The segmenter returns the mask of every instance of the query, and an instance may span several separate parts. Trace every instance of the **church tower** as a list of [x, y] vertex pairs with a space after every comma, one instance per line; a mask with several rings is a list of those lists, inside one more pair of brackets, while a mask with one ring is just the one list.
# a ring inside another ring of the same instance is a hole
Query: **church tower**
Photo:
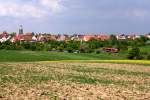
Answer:
[[21, 24], [19, 27], [19, 34], [23, 34], [23, 26]]

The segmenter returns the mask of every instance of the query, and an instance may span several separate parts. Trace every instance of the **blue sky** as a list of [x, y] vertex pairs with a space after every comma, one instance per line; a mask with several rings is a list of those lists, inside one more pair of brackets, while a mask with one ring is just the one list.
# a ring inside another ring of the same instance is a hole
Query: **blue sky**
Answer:
[[60, 33], [64, 34], [65, 33], [71, 34], [78, 33], [90, 33], [88, 34], [97, 33], [132, 33], [146, 33], [150, 32], [150, 0], [0, 0], [0, 31], [6, 30], [10, 32], [17, 31], [20, 24], [24, 26], [24, 31], [27, 32], [33, 32], [31, 31], [38, 32]]

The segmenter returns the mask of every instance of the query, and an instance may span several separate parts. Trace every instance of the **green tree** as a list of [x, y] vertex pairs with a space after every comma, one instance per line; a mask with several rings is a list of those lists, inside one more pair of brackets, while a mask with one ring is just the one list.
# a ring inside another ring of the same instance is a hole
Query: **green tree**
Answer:
[[140, 49], [137, 47], [133, 47], [133, 48], [129, 50], [128, 54], [128, 58], [131, 59], [142, 59], [142, 56], [140, 56]]
[[45, 48], [46, 50], [47, 51], [51, 51], [52, 49], [51, 44], [46, 44]]
[[0, 42], [0, 49], [4, 49], [5, 48], [3, 44], [3, 43]]
[[61, 53], [64, 49], [64, 45], [63, 44], [59, 44], [61, 45], [57, 47], [57, 51], [58, 49]]
[[73, 48], [72, 47], [68, 47], [66, 48], [69, 53], [73, 53]]
[[118, 41], [115, 35], [111, 34], [113, 35], [110, 35], [110, 42], [112, 46], [119, 44], [118, 43]]
[[146, 43], [148, 40], [149, 39], [144, 36], [142, 35], [141, 34], [140, 38], [135, 39], [136, 42], [138, 46], [142, 46], [146, 45]]
[[36, 43], [35, 46], [36, 46], [36, 50], [40, 51], [44, 50], [44, 46], [45, 47], [43, 43]]
[[90, 46], [88, 47], [92, 49], [97, 49], [104, 46], [103, 41], [93, 40], [90, 41], [86, 43]]
[[31, 49], [31, 44], [29, 43], [22, 43], [23, 47], [28, 50]]
[[118, 42], [115, 47], [120, 50], [128, 50], [128, 42], [125, 40], [122, 40], [118, 41]]

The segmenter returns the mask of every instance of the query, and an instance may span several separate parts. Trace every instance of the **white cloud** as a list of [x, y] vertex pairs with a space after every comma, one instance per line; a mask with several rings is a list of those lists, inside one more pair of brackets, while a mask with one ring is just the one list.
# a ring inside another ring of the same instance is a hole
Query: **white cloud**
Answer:
[[61, 1], [62, 0], [39, 0], [39, 3], [42, 5], [44, 5], [42, 6], [53, 12], [54, 13], [61, 12], [64, 8], [64, 6], [62, 6]]
[[43, 10], [37, 7], [30, 4], [23, 4], [8, 2], [0, 2], [0, 16], [5, 16], [20, 17], [31, 17], [38, 18], [42, 17], [46, 15], [46, 12]]
[[13, 0], [5, 0], [7, 1], [0, 0], [0, 16], [16, 17], [23, 18], [33, 17], [34, 18], [41, 18], [47, 16], [51, 13], [57, 13], [61, 11], [62, 11], [63, 6], [60, 4], [60, 0], [39, 0], [36, 2], [29, 1], [27, 2], [22, 1], [22, 3], [20, 0], [20, 2], [17, 0], [11, 1]]
[[149, 17], [150, 16], [149, 12], [145, 9], [133, 9], [129, 11], [128, 10], [127, 15], [130, 17], [135, 17], [133, 18], [137, 17], [135, 18], [145, 19], [145, 17]]
[[141, 17], [143, 18], [144, 17], [149, 14], [148, 13], [146, 10], [140, 10], [136, 9], [138, 10], [133, 10], [133, 12], [132, 12], [134, 16]]

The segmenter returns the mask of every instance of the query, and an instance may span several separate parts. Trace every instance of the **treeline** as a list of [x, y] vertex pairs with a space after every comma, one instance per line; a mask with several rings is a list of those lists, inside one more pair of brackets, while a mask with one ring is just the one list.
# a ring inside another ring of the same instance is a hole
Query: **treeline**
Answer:
[[[94, 39], [90, 41], [86, 42], [78, 41], [56, 41], [52, 40], [47, 42], [25, 42], [19, 41], [15, 43], [13, 43], [9, 41], [3, 42], [5, 43], [0, 43], [0, 49], [13, 50], [24, 50], [41, 51], [56, 51], [61, 52], [78, 53], [94, 53], [92, 52], [100, 53], [102, 52], [102, 48], [105, 47], [117, 48], [120, 51], [124, 51], [129, 53], [128, 58], [131, 59], [141, 59], [143, 58], [138, 56], [141, 56], [139, 47], [142, 46], [150, 45], [150, 39], [146, 38], [143, 36], [140, 37], [142, 38], [138, 38], [134, 40], [117, 40], [115, 35], [111, 35], [111, 39], [109, 40], [102, 41], [94, 40]], [[134, 52], [138, 52], [137, 51], [140, 53], [136, 54], [130, 52]], [[145, 55], [148, 55], [148, 52], [145, 52]], [[139, 50], [135, 50], [135, 48], [137, 49]]]

